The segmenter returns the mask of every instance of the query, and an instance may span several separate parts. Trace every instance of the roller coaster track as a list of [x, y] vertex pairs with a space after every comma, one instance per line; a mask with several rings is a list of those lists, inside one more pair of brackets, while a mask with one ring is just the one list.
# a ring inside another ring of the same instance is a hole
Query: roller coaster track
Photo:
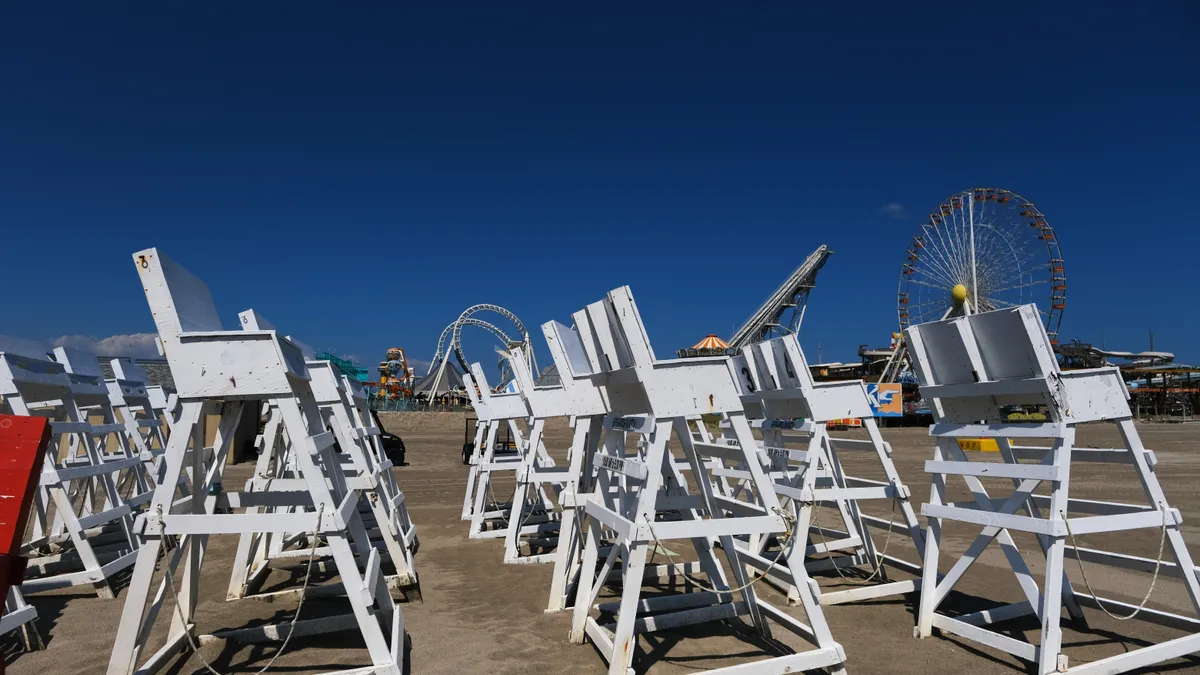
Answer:
[[772, 338], [797, 332], [802, 321], [809, 294], [816, 282], [816, 275], [833, 252], [825, 245], [820, 245], [743, 325], [728, 341], [730, 348], [736, 349]]
[[[467, 326], [481, 327], [494, 335], [504, 346], [506, 351], [518, 346], [522, 349], [533, 372], [537, 372], [536, 362], [527, 329], [521, 320], [508, 309], [493, 304], [477, 304], [468, 308], [451, 324], [444, 329], [440, 335], [436, 351], [427, 375], [438, 369], [431, 391], [435, 393], [443, 380], [451, 352], [464, 374], [470, 371], [469, 363], [461, 346], [462, 327]], [[473, 316], [482, 312], [490, 312], [499, 315], [516, 327], [520, 338], [515, 340], [495, 325]], [[511, 378], [511, 374], [506, 370], [507, 362], [505, 358], [500, 358], [501, 380], [498, 387], [503, 387]]]

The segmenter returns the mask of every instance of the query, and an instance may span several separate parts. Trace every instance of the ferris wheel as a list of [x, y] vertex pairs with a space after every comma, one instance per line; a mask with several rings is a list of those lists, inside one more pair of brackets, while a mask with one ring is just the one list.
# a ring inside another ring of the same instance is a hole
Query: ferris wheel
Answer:
[[944, 318], [957, 312], [981, 312], [1027, 304], [1036, 305], [1052, 342], [1056, 342], [1066, 300], [1066, 279], [1062, 254], [1054, 231], [1043, 214], [1030, 202], [1011, 191], [991, 188], [977, 188], [955, 194], [938, 206], [919, 227], [909, 247], [898, 286], [898, 313], [900, 329]]

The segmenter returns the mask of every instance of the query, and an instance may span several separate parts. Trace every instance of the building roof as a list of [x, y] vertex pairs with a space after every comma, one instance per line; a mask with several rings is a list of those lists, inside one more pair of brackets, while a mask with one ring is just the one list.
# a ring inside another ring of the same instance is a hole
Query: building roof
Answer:
[[431, 398], [449, 393], [455, 389], [463, 391], [465, 387], [461, 372], [453, 363], [447, 363], [445, 371], [435, 393], [431, 391], [437, 378], [438, 371], [437, 367], [427, 375], [419, 379], [414, 384], [412, 390], [414, 395], [423, 394]]

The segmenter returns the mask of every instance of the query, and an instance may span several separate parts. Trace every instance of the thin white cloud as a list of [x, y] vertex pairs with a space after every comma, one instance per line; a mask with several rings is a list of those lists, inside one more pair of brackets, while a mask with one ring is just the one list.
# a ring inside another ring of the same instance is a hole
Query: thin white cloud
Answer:
[[905, 206], [900, 203], [894, 202], [883, 205], [878, 209], [878, 213], [885, 216], [896, 219], [903, 219], [907, 218]]
[[102, 356], [124, 356], [134, 358], [160, 358], [155, 342], [156, 334], [151, 333], [114, 335], [102, 338], [84, 335], [66, 335], [51, 339], [51, 347], [71, 347]]

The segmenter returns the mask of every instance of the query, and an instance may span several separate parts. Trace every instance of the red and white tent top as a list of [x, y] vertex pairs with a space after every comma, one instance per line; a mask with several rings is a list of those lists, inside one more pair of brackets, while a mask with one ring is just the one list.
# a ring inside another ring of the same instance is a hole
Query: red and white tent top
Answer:
[[702, 340], [693, 347], [693, 349], [718, 350], [729, 349], [729, 344], [722, 340], [715, 334], [709, 334]]

